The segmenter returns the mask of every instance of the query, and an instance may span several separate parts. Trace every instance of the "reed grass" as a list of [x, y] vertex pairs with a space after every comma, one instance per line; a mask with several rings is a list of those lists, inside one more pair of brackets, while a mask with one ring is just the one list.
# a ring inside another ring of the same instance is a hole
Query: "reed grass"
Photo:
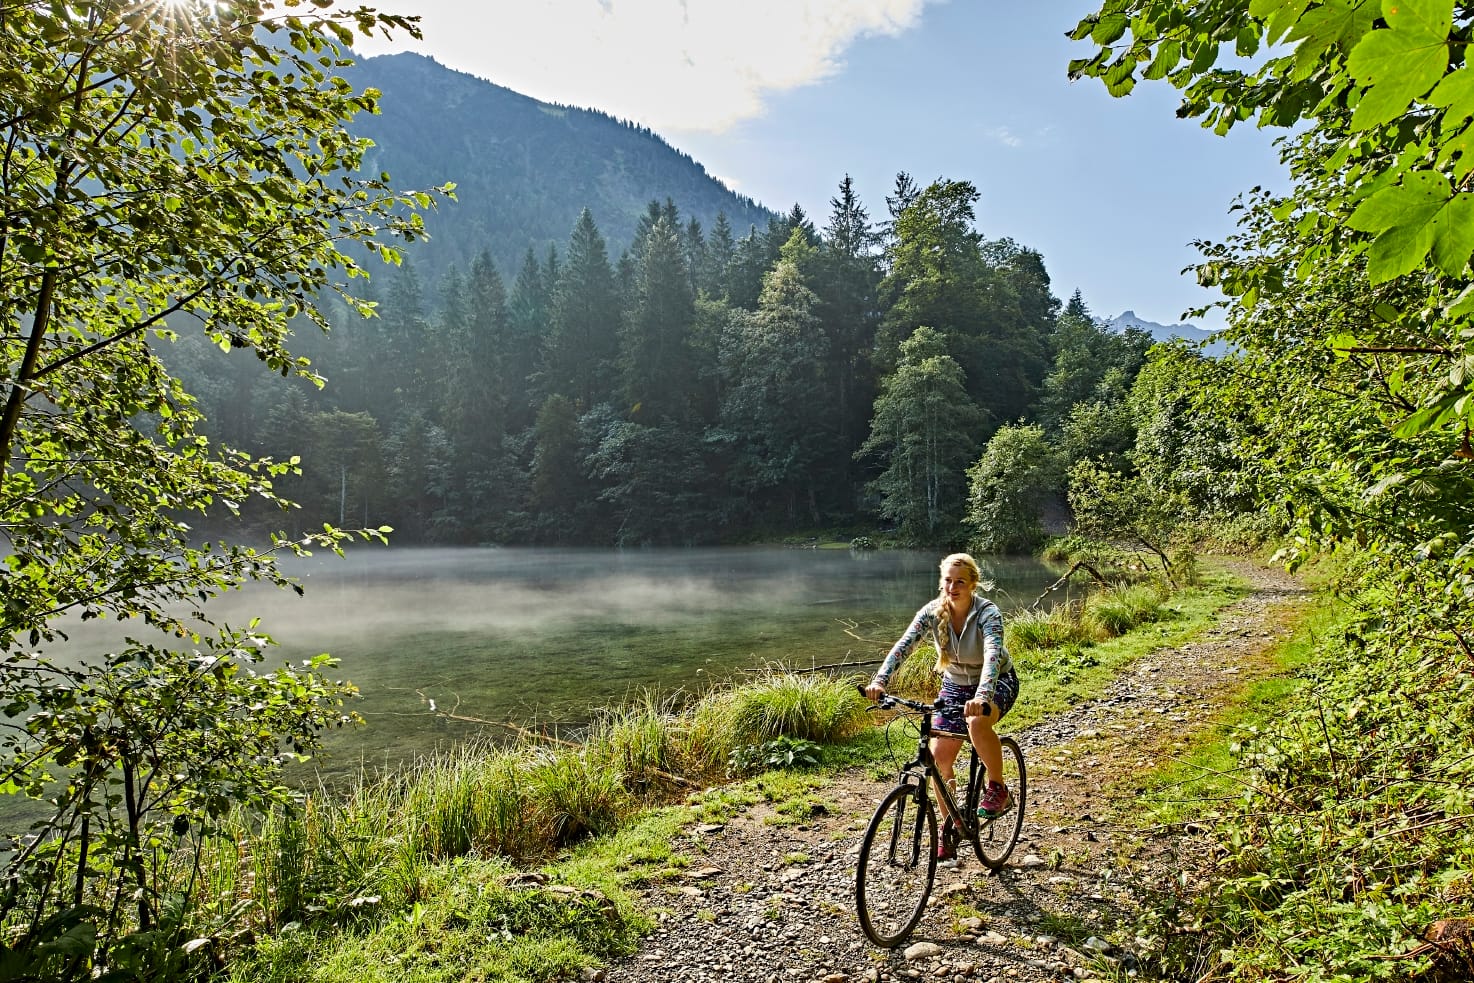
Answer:
[[733, 745], [760, 743], [783, 736], [824, 743], [836, 741], [854, 732], [864, 723], [865, 701], [853, 687], [822, 675], [775, 671], [752, 684], [728, 692], [729, 716]]
[[1149, 582], [1119, 585], [1089, 597], [1082, 617], [1092, 620], [1107, 637], [1119, 637], [1142, 625], [1160, 621], [1167, 613], [1165, 607], [1166, 594], [1160, 585]]

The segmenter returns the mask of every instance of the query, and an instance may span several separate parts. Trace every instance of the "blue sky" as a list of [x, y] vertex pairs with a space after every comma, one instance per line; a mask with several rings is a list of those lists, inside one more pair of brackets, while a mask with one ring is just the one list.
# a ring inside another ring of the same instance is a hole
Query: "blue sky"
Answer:
[[[546, 101], [592, 108], [647, 125], [735, 189], [780, 212], [798, 203], [822, 229], [840, 181], [848, 173], [873, 220], [883, 220], [897, 172], [906, 170], [921, 185], [937, 178], [971, 181], [979, 190], [977, 230], [989, 238], [1008, 238], [1042, 253], [1056, 295], [1065, 300], [1078, 288], [1094, 314], [1112, 317], [1130, 308], [1147, 320], [1170, 323], [1217, 296], [1178, 271], [1196, 260], [1193, 239], [1222, 240], [1235, 228], [1229, 210], [1235, 196], [1258, 184], [1283, 191], [1288, 185], [1269, 133], [1244, 126], [1221, 138], [1175, 116], [1177, 93], [1163, 82], [1140, 86], [1126, 99], [1111, 99], [1097, 81], [1069, 82], [1067, 61], [1090, 51], [1064, 34], [1096, 6], [1086, 0], [1039, 0], [1011, 5], [955, 0], [527, 0], [493, 5], [480, 0], [379, 0], [381, 10], [421, 15], [423, 42], [361, 43], [362, 54], [417, 49], [446, 65]], [[1195, 320], [1202, 327], [1221, 327], [1221, 314]]]

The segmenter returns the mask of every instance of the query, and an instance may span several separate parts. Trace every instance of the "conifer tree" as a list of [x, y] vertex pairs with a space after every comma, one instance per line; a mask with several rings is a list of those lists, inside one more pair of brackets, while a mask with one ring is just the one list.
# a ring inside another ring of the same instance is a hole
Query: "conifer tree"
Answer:
[[620, 317], [617, 291], [604, 240], [587, 209], [583, 211], [573, 232], [559, 278], [553, 288], [549, 323], [543, 350], [541, 390], [567, 396], [581, 412], [610, 396], [617, 354]]
[[652, 426], [667, 422], [687, 423], [694, 380], [694, 366], [690, 357], [688, 338], [694, 319], [694, 303], [678, 230], [664, 216], [657, 220], [642, 241], [636, 301], [624, 329], [621, 350], [621, 367], [626, 411], [630, 418]]

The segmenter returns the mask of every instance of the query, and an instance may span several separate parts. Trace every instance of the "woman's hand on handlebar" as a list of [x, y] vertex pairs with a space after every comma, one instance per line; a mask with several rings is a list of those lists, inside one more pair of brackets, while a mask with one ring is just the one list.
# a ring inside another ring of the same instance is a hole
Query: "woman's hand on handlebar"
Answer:
[[980, 716], [986, 718], [991, 717], [993, 713], [990, 702], [984, 699], [975, 698], [966, 702], [964, 706], [964, 713], [965, 717]]
[[886, 689], [884, 685], [874, 682], [867, 686], [861, 687], [863, 694], [869, 699], [873, 701], [877, 700], [886, 693]]

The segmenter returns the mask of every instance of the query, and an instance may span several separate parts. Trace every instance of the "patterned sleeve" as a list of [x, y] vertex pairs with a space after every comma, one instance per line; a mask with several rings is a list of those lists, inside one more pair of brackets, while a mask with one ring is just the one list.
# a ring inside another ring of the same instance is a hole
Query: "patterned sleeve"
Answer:
[[977, 630], [982, 634], [984, 650], [984, 663], [978, 687], [976, 691], [976, 698], [990, 701], [994, 699], [997, 681], [1001, 666], [1001, 654], [1003, 650], [1004, 626], [1001, 610], [991, 602], [987, 602], [983, 609], [979, 611], [976, 622]]
[[905, 657], [911, 653], [924, 638], [929, 637], [935, 622], [934, 605], [930, 603], [919, 610], [908, 628], [891, 649], [874, 678], [873, 682], [882, 686], [886, 685], [890, 677]]

